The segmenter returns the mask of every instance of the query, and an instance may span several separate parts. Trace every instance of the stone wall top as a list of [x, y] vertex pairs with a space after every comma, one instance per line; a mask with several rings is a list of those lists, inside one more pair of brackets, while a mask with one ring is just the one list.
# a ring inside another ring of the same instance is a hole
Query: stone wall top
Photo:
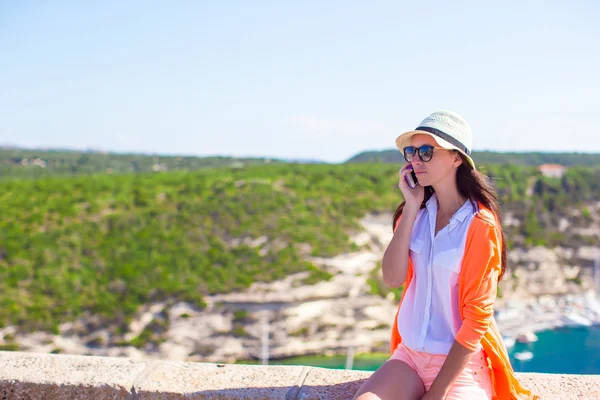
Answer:
[[[2, 399], [160, 399], [164, 400], [185, 398], [194, 399], [304, 399], [350, 399], [371, 372], [340, 370], [299, 366], [268, 366], [200, 363], [173, 361], [150, 361], [121, 358], [0, 351], [0, 394]], [[542, 399], [600, 399], [600, 375], [569, 375], [524, 373], [518, 374], [525, 384], [540, 394]]]

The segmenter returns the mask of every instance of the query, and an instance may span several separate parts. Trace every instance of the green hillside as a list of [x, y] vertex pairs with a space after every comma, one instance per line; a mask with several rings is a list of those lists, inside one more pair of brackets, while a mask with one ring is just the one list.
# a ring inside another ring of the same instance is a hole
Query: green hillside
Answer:
[[[253, 165], [273, 164], [280, 163], [327, 164], [316, 160], [293, 160], [271, 159], [263, 157], [255, 158], [175, 156], [148, 154], [127, 154], [84, 151], [7, 148], [0, 147], [0, 178], [43, 178], [55, 176], [74, 176], [78, 175], [140, 173], [175, 171], [194, 171], [207, 168], [220, 168], [224, 167], [243, 168]], [[600, 154], [554, 153], [533, 153], [474, 152], [474, 158], [478, 164], [491, 164], [535, 166], [547, 163], [555, 163], [567, 166], [600, 166]], [[399, 151], [391, 149], [382, 151], [369, 151], [360, 153], [350, 158], [346, 163], [385, 163], [400, 164], [404, 162]]]
[[206, 168], [233, 167], [243, 167], [251, 165], [282, 162], [277, 160], [262, 158], [206, 157], [182, 156], [174, 156], [139, 154], [129, 154], [59, 150], [34, 150], [14, 148], [0, 148], [0, 177], [34, 178], [63, 175], [74, 175], [106, 173], [110, 174], [129, 173], [140, 173], [162, 171], [187, 170], [191, 171]]
[[[22, 329], [48, 329], [56, 331], [59, 324], [85, 314], [97, 314], [123, 331], [140, 305], [159, 300], [186, 300], [202, 306], [205, 294], [240, 290], [259, 280], [270, 281], [298, 271], [311, 271], [310, 283], [331, 277], [303, 259], [306, 254], [329, 256], [357, 249], [348, 236], [360, 227], [358, 221], [366, 213], [376, 211], [393, 212], [402, 199], [397, 184], [397, 164], [358, 164], [333, 165], [276, 164], [184, 172], [66, 177], [51, 177], [40, 179], [6, 180], [0, 183], [0, 326], [14, 323]], [[493, 178], [500, 191], [504, 210], [513, 212], [526, 223], [508, 232], [509, 245], [555, 244], [560, 241], [582, 243], [592, 239], [564, 236], [554, 231], [558, 220], [568, 208], [581, 207], [580, 202], [600, 198], [600, 169], [577, 167], [569, 169], [563, 179], [542, 178], [532, 167], [489, 167], [483, 169]], [[263, 238], [267, 240], [255, 248], [243, 241]], [[532, 198], [526, 195], [529, 187], [533, 191]]]
[[[544, 164], [561, 164], [567, 166], [600, 166], [600, 154], [588, 153], [562, 153], [540, 152], [504, 152], [474, 151], [473, 158], [477, 164], [505, 164], [527, 166], [538, 166]], [[372, 162], [395, 163], [404, 163], [403, 155], [396, 149], [391, 150], [373, 151], [362, 152], [352, 157], [345, 162], [350, 163], [368, 163]]]

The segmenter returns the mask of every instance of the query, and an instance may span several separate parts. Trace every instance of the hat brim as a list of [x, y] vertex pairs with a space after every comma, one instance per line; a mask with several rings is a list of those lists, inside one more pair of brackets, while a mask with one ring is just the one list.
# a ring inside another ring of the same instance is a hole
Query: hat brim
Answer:
[[398, 136], [395, 141], [397, 147], [402, 154], [405, 147], [411, 145], [411, 139], [413, 135], [420, 134], [427, 135], [433, 138], [440, 147], [451, 150], [458, 150], [466, 158], [473, 169], [476, 169], [475, 164], [473, 159], [462, 150], [457, 147], [449, 142], [429, 132], [420, 130], [412, 130], [404, 133]]

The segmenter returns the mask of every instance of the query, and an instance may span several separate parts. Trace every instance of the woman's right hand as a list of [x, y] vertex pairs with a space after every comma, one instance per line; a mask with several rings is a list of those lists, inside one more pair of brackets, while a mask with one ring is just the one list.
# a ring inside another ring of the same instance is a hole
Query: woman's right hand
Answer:
[[399, 187], [402, 193], [405, 200], [405, 209], [408, 208], [417, 212], [420, 208], [424, 198], [424, 187], [419, 184], [413, 189], [409, 187], [405, 177], [408, 173], [409, 175], [412, 171], [412, 167], [411, 163], [407, 163], [399, 170]]

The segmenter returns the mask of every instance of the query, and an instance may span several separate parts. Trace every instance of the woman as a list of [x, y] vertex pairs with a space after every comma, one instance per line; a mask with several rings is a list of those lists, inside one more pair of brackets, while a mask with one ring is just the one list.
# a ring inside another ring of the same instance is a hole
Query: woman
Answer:
[[[405, 200], [397, 209], [393, 219], [394, 235], [385, 252], [382, 262], [383, 279], [389, 287], [405, 287], [394, 321], [391, 340], [391, 357], [361, 386], [354, 398], [359, 400], [378, 399], [535, 399], [539, 398], [518, 382], [493, 317], [493, 309], [498, 284], [506, 270], [505, 240], [500, 221], [500, 211], [494, 189], [488, 184], [484, 175], [477, 171], [471, 155], [472, 138], [470, 126], [459, 114], [439, 110], [423, 120], [417, 129], [400, 135], [395, 142], [407, 162], [399, 172], [399, 186]], [[414, 188], [407, 183], [413, 170], [418, 184]]]

